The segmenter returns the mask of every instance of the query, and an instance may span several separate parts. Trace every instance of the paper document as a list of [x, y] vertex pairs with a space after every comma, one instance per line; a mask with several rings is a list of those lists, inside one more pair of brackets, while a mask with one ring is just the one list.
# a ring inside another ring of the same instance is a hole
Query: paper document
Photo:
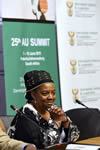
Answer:
[[68, 144], [66, 148], [66, 150], [100, 150], [100, 146], [92, 145], [78, 144]]

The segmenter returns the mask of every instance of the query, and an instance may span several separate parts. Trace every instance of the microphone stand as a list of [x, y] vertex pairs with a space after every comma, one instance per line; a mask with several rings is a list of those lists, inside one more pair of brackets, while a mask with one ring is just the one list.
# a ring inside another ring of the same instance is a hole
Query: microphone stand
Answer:
[[84, 106], [84, 107], [89, 109], [87, 106], [77, 99], [75, 101], [79, 104], [83, 106]]

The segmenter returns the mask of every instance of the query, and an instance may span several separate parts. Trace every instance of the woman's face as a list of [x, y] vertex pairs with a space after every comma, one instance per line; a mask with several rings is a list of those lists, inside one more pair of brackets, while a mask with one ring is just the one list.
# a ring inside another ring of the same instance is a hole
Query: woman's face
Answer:
[[43, 84], [35, 90], [33, 91], [32, 92], [32, 96], [36, 102], [36, 104], [38, 107], [45, 108], [50, 108], [53, 104], [56, 98], [56, 92], [55, 88], [54, 83], [45, 83]]

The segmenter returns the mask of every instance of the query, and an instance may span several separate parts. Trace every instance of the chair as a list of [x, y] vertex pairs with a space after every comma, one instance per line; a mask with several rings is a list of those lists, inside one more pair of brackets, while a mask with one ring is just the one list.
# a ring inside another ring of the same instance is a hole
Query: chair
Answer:
[[0, 119], [0, 127], [5, 133], [6, 131], [5, 126], [1, 118]]
[[100, 136], [100, 111], [98, 109], [92, 108], [78, 108], [76, 109], [72, 109], [65, 112], [67, 116], [69, 116], [73, 123], [74, 124], [76, 124], [80, 132], [80, 136], [78, 140], [83, 140], [89, 138]]
[[0, 116], [4, 125], [6, 131], [7, 131], [9, 127], [12, 120], [13, 120], [14, 116]]

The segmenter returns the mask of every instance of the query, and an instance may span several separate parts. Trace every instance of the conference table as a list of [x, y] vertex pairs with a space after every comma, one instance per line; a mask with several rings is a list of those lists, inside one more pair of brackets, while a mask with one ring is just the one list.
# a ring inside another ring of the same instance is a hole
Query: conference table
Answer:
[[96, 145], [100, 145], [100, 137], [95, 137], [93, 138], [86, 139], [84, 140], [78, 141], [75, 143], [83, 144], [87, 144]]
[[100, 137], [94, 137], [96, 138], [91, 138], [79, 141], [76, 142], [76, 143], [65, 145], [67, 144], [63, 144], [59, 145], [60, 144], [53, 146], [52, 146], [46, 150], [93, 150], [91, 149], [96, 150], [100, 150]]
[[65, 149], [66, 150], [100, 150], [100, 137], [94, 137], [96, 138], [91, 138], [80, 141], [75, 142], [77, 143], [67, 145]]

